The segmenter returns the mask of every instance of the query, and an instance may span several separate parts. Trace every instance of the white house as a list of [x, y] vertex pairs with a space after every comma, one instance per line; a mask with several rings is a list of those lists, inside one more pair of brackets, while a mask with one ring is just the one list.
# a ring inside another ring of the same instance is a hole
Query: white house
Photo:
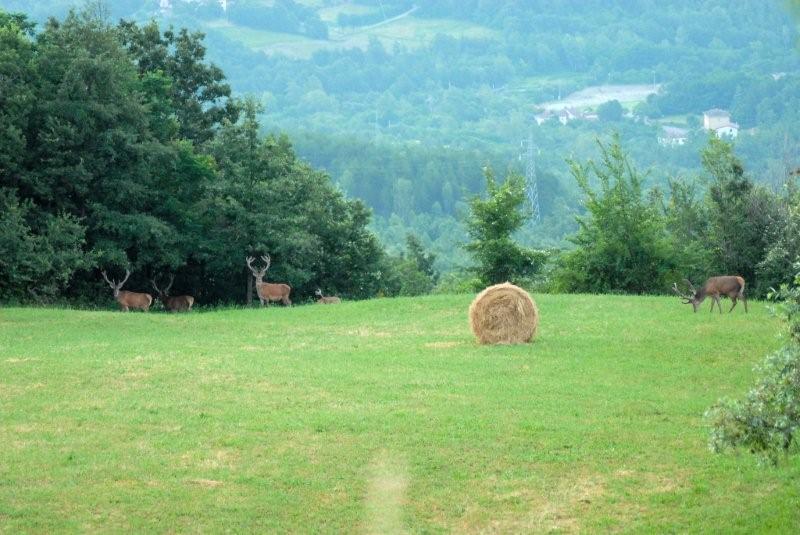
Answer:
[[534, 115], [534, 119], [538, 126], [553, 119], [556, 116], [549, 110], [545, 110], [544, 112], [540, 113]]
[[708, 131], [714, 131], [718, 137], [724, 137], [737, 138], [740, 125], [731, 121], [730, 113], [728, 111], [715, 108], [704, 112], [703, 117], [703, 128]]

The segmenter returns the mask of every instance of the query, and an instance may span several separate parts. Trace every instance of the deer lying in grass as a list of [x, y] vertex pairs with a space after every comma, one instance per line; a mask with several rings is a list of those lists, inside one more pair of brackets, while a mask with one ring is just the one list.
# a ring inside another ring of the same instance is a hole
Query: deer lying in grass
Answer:
[[171, 296], [168, 294], [174, 280], [174, 275], [170, 275], [170, 279], [168, 284], [163, 291], [158, 288], [154, 279], [150, 281], [157, 293], [165, 308], [171, 312], [190, 311], [194, 301], [194, 297], [189, 295]]
[[246, 257], [246, 263], [255, 278], [256, 289], [262, 307], [266, 303], [268, 306], [270, 301], [281, 301], [284, 305], [291, 306], [291, 301], [289, 297], [291, 290], [291, 286], [280, 283], [264, 283], [263, 278], [271, 264], [271, 259], [269, 255], [265, 255], [261, 257], [266, 264], [264, 268], [257, 270], [251, 265], [255, 257]]
[[125, 291], [121, 291], [122, 287], [128, 279], [130, 275], [130, 271], [126, 269], [126, 274], [124, 279], [119, 283], [109, 280], [105, 271], [101, 271], [102, 276], [111, 287], [114, 293], [114, 297], [119, 304], [122, 311], [127, 311], [132, 308], [147, 311], [152, 303], [153, 298], [150, 294]]
[[314, 294], [318, 297], [317, 304], [336, 304], [341, 303], [341, 298], [334, 296], [324, 296], [321, 289], [317, 288]]
[[710, 311], [713, 312], [715, 302], [721, 314], [720, 296], [728, 296], [732, 301], [732, 305], [729, 311], [730, 313], [737, 304], [737, 299], [741, 299], [744, 304], [746, 314], [747, 312], [747, 301], [744, 294], [745, 288], [745, 280], [739, 276], [716, 276], [708, 279], [705, 284], [700, 290], [696, 290], [692, 284], [688, 279], [685, 280], [689, 287], [690, 294], [684, 294], [679, 291], [676, 283], [674, 283], [672, 288], [675, 293], [683, 299], [685, 304], [691, 303], [696, 313], [701, 303], [708, 297], [712, 298], [712, 303]]

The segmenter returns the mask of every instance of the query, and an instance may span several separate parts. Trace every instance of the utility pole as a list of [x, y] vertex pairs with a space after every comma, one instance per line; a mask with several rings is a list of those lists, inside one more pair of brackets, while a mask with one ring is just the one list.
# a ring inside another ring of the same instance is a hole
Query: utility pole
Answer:
[[[530, 129], [527, 140], [521, 141], [520, 145], [526, 148], [525, 163], [526, 195], [530, 204], [532, 216], [530, 220], [532, 225], [539, 223], [541, 219], [541, 213], [538, 190], [538, 185], [535, 162], [535, 151], [536, 147], [533, 140], [533, 133]], [[519, 158], [522, 159], [522, 153]]]

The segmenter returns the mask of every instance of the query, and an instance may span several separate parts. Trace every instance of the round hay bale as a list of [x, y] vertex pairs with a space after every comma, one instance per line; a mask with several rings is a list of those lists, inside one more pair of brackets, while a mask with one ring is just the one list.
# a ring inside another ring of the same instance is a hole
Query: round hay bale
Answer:
[[470, 327], [480, 344], [514, 344], [530, 342], [535, 336], [539, 320], [539, 314], [537, 306], [529, 294], [525, 290], [507, 282], [488, 287], [478, 294], [471, 304], [469, 310]]

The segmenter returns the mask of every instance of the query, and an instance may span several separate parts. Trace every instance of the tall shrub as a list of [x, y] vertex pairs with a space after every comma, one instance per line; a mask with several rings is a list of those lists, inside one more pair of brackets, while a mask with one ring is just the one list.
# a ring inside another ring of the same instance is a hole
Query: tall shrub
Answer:
[[467, 222], [467, 229], [472, 241], [465, 246], [466, 250], [472, 254], [477, 264], [474, 270], [482, 285], [490, 285], [508, 281], [513, 282], [535, 275], [541, 268], [546, 258], [544, 253], [524, 248], [515, 242], [513, 238], [514, 232], [520, 229], [531, 214], [525, 208], [526, 201], [524, 177], [511, 173], [502, 184], [497, 182], [492, 171], [488, 167], [485, 171], [486, 186], [488, 195], [486, 199], [476, 196], [470, 202], [470, 212]]
[[[565, 254], [556, 275], [557, 286], [564, 291], [600, 293], [622, 292], [639, 294], [665, 291], [667, 276], [675, 270], [675, 257], [668, 241], [664, 220], [655, 204], [643, 196], [643, 177], [631, 164], [620, 145], [617, 136], [608, 147], [598, 140], [602, 157], [599, 163], [591, 161], [584, 165], [570, 161], [571, 171], [585, 197], [586, 215], [578, 218], [579, 231], [570, 239], [578, 248]], [[599, 189], [593, 189], [594, 182]]]

